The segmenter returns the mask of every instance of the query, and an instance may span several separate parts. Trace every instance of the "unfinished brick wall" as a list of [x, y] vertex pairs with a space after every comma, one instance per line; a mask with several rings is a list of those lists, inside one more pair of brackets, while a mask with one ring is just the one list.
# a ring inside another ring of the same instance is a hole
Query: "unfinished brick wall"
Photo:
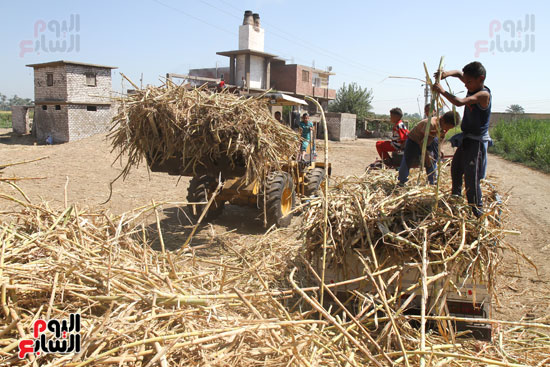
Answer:
[[[80, 102], [85, 103], [92, 103], [90, 102], [103, 103], [110, 102], [110, 97], [112, 88], [111, 77], [111, 70], [97, 67], [66, 64], [67, 94], [68, 100], [72, 103], [76, 103]], [[96, 86], [88, 86], [86, 82], [86, 74], [91, 73], [96, 76]]]
[[[51, 66], [35, 68], [34, 73], [34, 92], [35, 104], [44, 101], [67, 101], [67, 81], [65, 69], [65, 65], [60, 65], [58, 66]], [[53, 86], [47, 86], [47, 74], [53, 73]]]
[[109, 105], [101, 105], [95, 106], [97, 110], [95, 111], [88, 111], [86, 105], [72, 105], [68, 107], [68, 124], [69, 136], [71, 141], [77, 140], [97, 134], [109, 131], [111, 124], [111, 120], [113, 116], [113, 111]]
[[297, 65], [289, 65], [274, 63], [273, 62], [271, 66], [270, 79], [271, 87], [277, 90], [281, 91], [285, 91], [295, 93], [296, 91], [297, 69]]
[[336, 141], [355, 140], [356, 138], [356, 114], [341, 113], [327, 112], [325, 115], [327, 124], [328, 136], [330, 140]]
[[[60, 143], [69, 141], [68, 114], [67, 105], [60, 105], [60, 109], [56, 110], [54, 105], [36, 105], [35, 109], [34, 120], [35, 122], [33, 128], [38, 143], [45, 143], [48, 136], [52, 137], [54, 143]], [[43, 106], [46, 106], [45, 111]]]
[[34, 109], [28, 106], [11, 106], [12, 116], [12, 128], [14, 133], [19, 134], [28, 134], [30, 131], [30, 126], [29, 109]]

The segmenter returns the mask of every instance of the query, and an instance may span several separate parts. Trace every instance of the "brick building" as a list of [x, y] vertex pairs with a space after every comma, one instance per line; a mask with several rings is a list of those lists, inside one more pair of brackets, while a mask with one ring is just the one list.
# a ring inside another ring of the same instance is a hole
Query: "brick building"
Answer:
[[331, 72], [302, 65], [294, 64], [287, 64], [283, 61], [279, 60], [274, 60], [271, 64], [271, 88], [288, 93], [292, 94], [298, 97], [311, 96], [318, 100], [325, 110], [328, 108], [328, 102], [336, 98], [336, 91], [333, 89], [329, 89], [329, 76], [335, 74]]
[[111, 76], [111, 70], [116, 67], [61, 60], [57, 61], [26, 65], [34, 69], [34, 96], [35, 110], [33, 124], [33, 133], [39, 142], [45, 142], [50, 136], [53, 143], [61, 143], [80, 139], [109, 130], [113, 111], [111, 96], [112, 87]]
[[[217, 52], [218, 55], [229, 57], [229, 67], [215, 68], [193, 69], [189, 71], [189, 75], [195, 77], [205, 77], [204, 81], [220, 80], [222, 75], [227, 85], [240, 87], [251, 93], [261, 93], [270, 88], [300, 98], [307, 96], [315, 97], [324, 108], [328, 107], [328, 102], [336, 97], [336, 91], [329, 88], [329, 78], [332, 72], [296, 64], [286, 64], [285, 60], [275, 55], [264, 52], [264, 46], [265, 30], [261, 27], [259, 14], [245, 11], [243, 22], [239, 27], [238, 50]], [[311, 103], [308, 110], [314, 114], [317, 108]]]

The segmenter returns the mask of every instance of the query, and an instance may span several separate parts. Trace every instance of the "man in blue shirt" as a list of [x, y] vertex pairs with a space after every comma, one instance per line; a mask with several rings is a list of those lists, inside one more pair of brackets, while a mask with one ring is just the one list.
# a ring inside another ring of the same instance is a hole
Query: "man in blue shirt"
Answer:
[[461, 125], [462, 133], [462, 142], [454, 154], [451, 166], [452, 184], [452, 195], [461, 195], [463, 179], [464, 178], [467, 199], [474, 213], [478, 218], [482, 213], [482, 194], [480, 184], [480, 180], [485, 177], [487, 161], [487, 150], [490, 140], [488, 131], [491, 111], [491, 90], [483, 84], [487, 75], [484, 66], [478, 62], [473, 62], [466, 65], [461, 72], [457, 70], [442, 72], [441, 79], [451, 76], [459, 78], [465, 85], [468, 91], [466, 98], [459, 98], [445, 91], [440, 84], [434, 84], [433, 89], [438, 92], [456, 106], [465, 106]]

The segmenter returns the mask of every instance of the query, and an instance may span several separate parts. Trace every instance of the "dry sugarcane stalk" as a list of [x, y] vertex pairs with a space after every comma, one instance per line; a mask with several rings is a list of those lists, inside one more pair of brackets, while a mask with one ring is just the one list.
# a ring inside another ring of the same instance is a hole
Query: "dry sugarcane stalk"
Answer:
[[[428, 121], [426, 125], [425, 133], [424, 138], [422, 145], [422, 150], [420, 164], [420, 174], [418, 178], [418, 183], [422, 174], [422, 168], [424, 164], [426, 155], [427, 145], [427, 141], [430, 133], [432, 117], [434, 112], [434, 108], [437, 109], [437, 102], [439, 97], [436, 93], [432, 92], [432, 95], [428, 117]], [[442, 71], [443, 65], [444, 57], [442, 56], [439, 63], [438, 72], [436, 76], [436, 83], [439, 83]], [[426, 75], [426, 84], [432, 85], [430, 76], [425, 62], [424, 67]], [[437, 115], [438, 123], [439, 121], [439, 112]], [[439, 156], [437, 159], [439, 160]], [[437, 200], [436, 203], [437, 206]]]
[[[324, 180], [323, 191], [323, 218], [324, 222], [323, 227], [323, 250], [321, 282], [321, 288], [320, 303], [323, 304], [325, 280], [326, 262], [327, 231], [328, 223], [328, 213], [327, 196], [329, 184], [328, 181], [328, 174]], [[324, 138], [324, 161], [325, 167], [328, 167], [329, 158], [328, 155], [328, 132], [326, 120], [323, 108], [317, 100], [306, 95], [306, 100], [313, 102], [321, 112], [321, 120], [323, 124]]]
[[[424, 239], [422, 247], [422, 257], [421, 278], [422, 286], [421, 309], [421, 335], [420, 350], [425, 352], [426, 344], [426, 306], [428, 298], [427, 277], [428, 266], [427, 251], [427, 237], [428, 237], [426, 228], [424, 228]], [[420, 366], [423, 367], [425, 366], [425, 359], [423, 354], [420, 360]]]
[[374, 359], [372, 355], [364, 345], [363, 345], [343, 328], [338, 321], [333, 318], [324, 308], [311, 298], [297, 286], [293, 279], [296, 268], [294, 268], [290, 274], [289, 277], [290, 282], [295, 290], [315, 309], [320, 313], [335, 326], [341, 332], [373, 363], [377, 366], [381, 367], [380, 363]]
[[[414, 293], [421, 286], [449, 279], [449, 269], [474, 262], [467, 270], [474, 278], [495, 271], [495, 251], [506, 246], [500, 241], [504, 232], [496, 215], [493, 189], [484, 184], [490, 214], [484, 227], [472, 217], [466, 202], [443, 195], [435, 212], [433, 188], [412, 186], [406, 193], [397, 189], [391, 172], [375, 172], [366, 177], [339, 181], [327, 194], [328, 221], [327, 268], [333, 271], [348, 252], [359, 251], [370, 274], [321, 286], [331, 295], [336, 295], [340, 287], [354, 285], [368, 277], [380, 288], [369, 294], [361, 287], [353, 294], [366, 300], [356, 317], [351, 309], [331, 314], [309, 292], [319, 292], [320, 287], [311, 285], [302, 270], [292, 270], [302, 255], [323, 247], [321, 200], [313, 200], [304, 217], [306, 246], [302, 246], [293, 229], [279, 230], [264, 235], [240, 236], [232, 232], [213, 237], [209, 247], [171, 257], [166, 235], [165, 254], [172, 262], [168, 268], [162, 252], [151, 249], [149, 242], [158, 234], [149, 234], [142, 220], [149, 214], [148, 225], [155, 229], [157, 203], [140, 208], [133, 213], [112, 217], [103, 212], [71, 206], [57, 210], [6, 195], [0, 197], [22, 207], [0, 218], [0, 276], [2, 309], [0, 335], [0, 364], [19, 366], [30, 361], [14, 358], [18, 341], [35, 319], [47, 316], [63, 320], [71, 312], [82, 312], [83, 350], [76, 355], [49, 354], [36, 358], [36, 365], [66, 366], [123, 364], [133, 366], [158, 363], [162, 357], [168, 365], [263, 366], [313, 365], [334, 366], [347, 364], [361, 366], [402, 364], [406, 355], [411, 365], [418, 365], [422, 355], [428, 365], [442, 365], [452, 360], [455, 365], [472, 366], [487, 363], [498, 365], [544, 365], [550, 351], [549, 325], [545, 323], [507, 323], [496, 320], [464, 319], [426, 314], [426, 320], [447, 321], [487, 322], [502, 327], [502, 341], [495, 344], [461, 339], [452, 345], [436, 333], [425, 333], [425, 351], [420, 351], [421, 332], [411, 328], [407, 322], [421, 318], [403, 314]], [[405, 289], [398, 288], [399, 274], [407, 267], [419, 267], [423, 260], [417, 248], [423, 240], [431, 276]], [[319, 320], [307, 309], [293, 308], [294, 303], [311, 305], [326, 320]], [[400, 335], [403, 350], [398, 344], [391, 319]], [[374, 328], [375, 319], [384, 327]], [[293, 283], [284, 279], [290, 272]], [[312, 265], [313, 274], [320, 271]], [[399, 302], [407, 294], [405, 303]]]
[[35, 159], [24, 161], [7, 164], [1, 164], [0, 166], [0, 170], [1, 170], [8, 167], [25, 164], [34, 162], [49, 158], [49, 156], [44, 156], [46, 157], [42, 157]]

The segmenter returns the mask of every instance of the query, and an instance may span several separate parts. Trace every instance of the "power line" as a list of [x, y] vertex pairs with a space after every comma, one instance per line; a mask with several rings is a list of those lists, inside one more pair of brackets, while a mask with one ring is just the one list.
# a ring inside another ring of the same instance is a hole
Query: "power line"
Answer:
[[234, 32], [220, 27], [214, 24], [208, 22], [201, 18], [195, 16], [178, 8], [172, 6], [168, 4], [162, 2], [158, 0], [151, 0], [154, 2], [162, 6], [167, 8], [185, 15], [195, 20], [210, 26], [219, 30], [235, 36], [235, 35], [238, 36], [238, 34]]
[[[334, 60], [345, 63], [355, 68], [360, 68], [368, 72], [384, 76], [390, 73], [388, 72], [373, 68], [344, 57], [332, 51], [323, 48], [317, 45], [311, 43], [311, 41], [302, 39], [294, 34], [287, 32], [268, 22], [262, 21], [263, 24], [271, 27], [270, 32], [276, 36], [301, 47], [304, 47], [317, 52], [321, 51], [322, 54], [333, 59]], [[204, 1], [205, 0], [200, 0], [201, 2], [206, 4], [213, 8], [237, 18], [239, 17]], [[243, 10], [237, 8], [228, 2], [223, 0], [218, 0], [228, 6], [240, 12]], [[281, 34], [285, 34], [293, 38], [289, 38]], [[274, 28], [276, 32], [272, 32]], [[297, 40], [301, 43], [296, 42]]]
[[[154, 2], [164, 7], [177, 12], [202, 23], [226, 33], [235, 36], [239, 36], [236, 32], [228, 30], [217, 25], [209, 22], [188, 12], [165, 3], [159, 0], [151, 0]], [[353, 75], [339, 71], [338, 74], [348, 77], [355, 81], [364, 81], [368, 84], [373, 84], [377, 82], [372, 79], [368, 79], [361, 76]], [[239, 19], [241, 17], [219, 8], [203, 0], [198, 0], [206, 5], [223, 13]], [[282, 36], [270, 30], [270, 33], [291, 43], [299, 45], [295, 40]], [[338, 61], [357, 69], [358, 67], [346, 61]], [[241, 10], [222, 0], [220, 0], [232, 8], [241, 12]], [[306, 45], [305, 47], [317, 52], [319, 50]], [[269, 48], [269, 49], [282, 54], [280, 50]], [[331, 59], [336, 59], [334, 56], [328, 55]], [[397, 85], [408, 86], [404, 84], [396, 83]], [[378, 72], [368, 71], [371, 73], [379, 74]], [[385, 81], [385, 79], [377, 83], [379, 84]], [[296, 59], [307, 62], [300, 58], [296, 58]], [[361, 68], [365, 68], [363, 65], [359, 64]], [[333, 53], [329, 51], [324, 51], [327, 53]], [[270, 25], [268, 24], [270, 23], [264, 22], [262, 23]], [[288, 34], [290, 33], [282, 31]], [[274, 25], [273, 27], [277, 29]]]
[[[182, 14], [202, 23], [226, 33], [237, 36], [238, 34], [218, 26], [207, 21], [190, 13], [165, 3], [159, 0], [151, 0], [164, 7]], [[341, 72], [339, 74], [348, 76], [354, 79], [358, 79], [366, 81], [369, 83], [375, 83], [374, 79], [367, 79], [363, 77], [359, 77]], [[240, 18], [240, 16], [237, 16], [210, 4], [205, 1], [201, 0], [199, 1], [217, 10], [230, 15], [233, 17]], [[293, 40], [287, 38], [276, 33], [269, 31], [276, 36], [285, 40], [291, 43], [298, 44]], [[281, 54], [285, 52], [279, 50], [269, 47], [269, 49]], [[311, 50], [316, 51], [316, 49], [309, 46], [301, 46]], [[295, 58], [297, 59], [307, 63], [307, 61], [300, 58]], [[358, 68], [345, 62], [353, 68]], [[329, 55], [328, 57], [335, 58]], [[233, 6], [230, 7], [234, 8]]]

